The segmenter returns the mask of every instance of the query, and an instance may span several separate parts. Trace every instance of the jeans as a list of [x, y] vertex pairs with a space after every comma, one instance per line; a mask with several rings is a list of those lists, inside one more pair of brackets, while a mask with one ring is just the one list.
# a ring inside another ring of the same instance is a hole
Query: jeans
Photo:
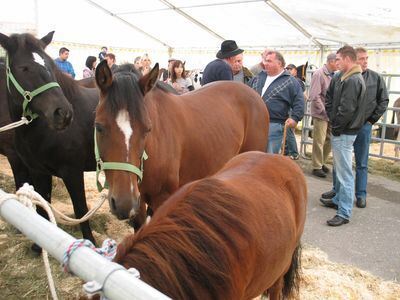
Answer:
[[286, 142], [285, 151], [285, 155], [292, 155], [296, 156], [299, 155], [298, 150], [297, 143], [294, 132], [295, 129], [293, 128], [287, 128]]
[[331, 139], [332, 146], [333, 162], [335, 169], [335, 188], [336, 194], [332, 201], [334, 203], [338, 205], [338, 210], [337, 215], [346, 219], [350, 219], [352, 212], [354, 196], [354, 177], [352, 169], [352, 158], [353, 144], [356, 138], [356, 135], [347, 135], [343, 134], [339, 136], [332, 136]]
[[270, 123], [269, 128], [269, 135], [268, 139], [267, 152], [270, 153], [279, 153], [281, 148], [283, 135], [284, 124], [276, 123]]
[[367, 122], [361, 129], [358, 133], [354, 143], [354, 150], [356, 166], [355, 192], [356, 198], [366, 199], [366, 193], [368, 174], [368, 166], [369, 148], [371, 139], [372, 123]]

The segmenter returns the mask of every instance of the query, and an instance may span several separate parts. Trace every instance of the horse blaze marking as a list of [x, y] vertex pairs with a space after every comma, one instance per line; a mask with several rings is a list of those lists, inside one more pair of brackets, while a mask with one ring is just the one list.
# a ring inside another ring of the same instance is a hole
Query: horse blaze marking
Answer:
[[129, 154], [129, 149], [130, 145], [129, 141], [133, 131], [130, 123], [130, 119], [128, 111], [125, 109], [119, 111], [117, 116], [116, 118], [116, 122], [118, 126], [124, 135], [125, 137], [125, 141], [127, 149], [127, 160], [128, 162]]
[[45, 63], [44, 60], [38, 53], [34, 52], [31, 54], [33, 54], [34, 60], [35, 62], [43, 66], [44, 67], [45, 67]]

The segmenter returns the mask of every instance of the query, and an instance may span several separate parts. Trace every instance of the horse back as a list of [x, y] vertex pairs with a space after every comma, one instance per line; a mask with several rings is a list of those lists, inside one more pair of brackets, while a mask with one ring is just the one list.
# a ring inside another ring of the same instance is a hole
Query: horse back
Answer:
[[267, 143], [269, 118], [268, 111], [260, 96], [244, 84], [231, 82], [213, 83], [198, 90], [179, 96], [164, 93], [157, 112], [152, 118], [154, 132], [152, 133], [148, 143], [149, 147], [154, 149], [158, 164], [156, 169], [160, 170], [160, 165], [169, 168], [167, 174], [179, 174], [178, 186], [193, 180], [215, 173], [232, 157], [242, 152], [253, 150], [264, 151]]
[[[230, 278], [240, 278], [225, 295], [227, 299], [252, 299], [265, 291], [266, 287], [270, 287], [287, 272], [292, 261], [293, 254], [299, 243], [304, 227], [306, 214], [307, 190], [304, 176], [300, 168], [289, 159], [276, 155], [259, 152], [251, 151], [239, 155], [231, 159], [222, 169], [212, 176], [186, 184], [170, 197], [157, 211], [148, 226], [161, 229], [164, 221], [173, 219], [180, 224], [185, 224], [197, 233], [194, 235], [200, 239], [202, 235], [209, 236], [214, 240], [219, 240], [219, 250], [212, 255], [229, 260]], [[146, 234], [146, 227], [139, 233]], [[190, 252], [195, 254], [195, 249]], [[200, 244], [206, 244], [206, 240]]]

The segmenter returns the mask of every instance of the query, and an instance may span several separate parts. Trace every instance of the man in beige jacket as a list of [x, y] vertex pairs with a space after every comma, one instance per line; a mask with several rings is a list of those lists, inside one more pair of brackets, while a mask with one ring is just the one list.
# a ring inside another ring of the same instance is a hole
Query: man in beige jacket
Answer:
[[336, 53], [332, 53], [327, 56], [327, 60], [323, 67], [314, 72], [311, 80], [311, 84], [309, 94], [309, 98], [311, 102], [311, 115], [313, 119], [313, 140], [312, 157], [313, 175], [324, 178], [329, 171], [329, 169], [326, 165], [326, 161], [331, 150], [330, 135], [330, 129], [329, 120], [325, 108], [326, 93], [334, 73], [337, 69], [335, 60], [336, 58]]

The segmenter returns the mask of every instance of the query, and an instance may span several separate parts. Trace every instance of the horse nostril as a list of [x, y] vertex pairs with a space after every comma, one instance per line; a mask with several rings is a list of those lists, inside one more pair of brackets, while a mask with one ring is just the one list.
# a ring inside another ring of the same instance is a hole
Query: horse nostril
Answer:
[[54, 113], [55, 117], [60, 117], [62, 118], [66, 116], [66, 111], [65, 111], [61, 108], [57, 108]]
[[54, 113], [55, 120], [56, 119], [63, 121], [65, 124], [69, 124], [72, 118], [72, 114], [70, 110], [66, 110], [61, 108], [57, 108]]
[[69, 110], [67, 110], [65, 117], [66, 122], [69, 124], [71, 122], [72, 118], [72, 112]]

